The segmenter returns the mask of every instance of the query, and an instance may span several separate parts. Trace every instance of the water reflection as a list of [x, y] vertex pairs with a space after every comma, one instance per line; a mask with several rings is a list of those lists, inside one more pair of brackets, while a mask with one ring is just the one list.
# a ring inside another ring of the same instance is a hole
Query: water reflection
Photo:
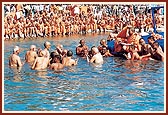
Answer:
[[10, 70], [13, 75], [13, 82], [19, 82], [23, 80], [21, 76], [21, 71], [22, 67], [15, 68], [17, 67], [11, 67]]

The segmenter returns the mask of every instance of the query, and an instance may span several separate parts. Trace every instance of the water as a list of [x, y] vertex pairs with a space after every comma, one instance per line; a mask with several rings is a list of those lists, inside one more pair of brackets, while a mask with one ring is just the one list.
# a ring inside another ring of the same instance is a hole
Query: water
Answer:
[[[46, 40], [46, 39], [41, 38], [38, 40], [30, 40], [13, 42], [9, 41], [4, 41], [4, 110], [7, 111], [164, 111], [164, 63], [157, 61], [144, 61], [146, 62], [124, 60], [118, 57], [114, 57], [104, 58], [104, 63], [102, 66], [98, 66], [91, 64], [87, 63], [86, 59], [79, 58], [78, 65], [73, 67], [69, 67], [59, 71], [53, 71], [49, 70], [40, 72], [33, 70], [32, 71], [27, 63], [22, 67], [20, 71], [12, 69], [8, 67], [8, 58], [11, 53], [14, 46], [18, 44], [21, 48], [21, 53], [19, 54], [22, 60], [24, 60], [24, 56], [26, 52], [29, 48], [31, 44], [35, 44], [38, 47], [43, 48], [43, 44]], [[74, 53], [74, 58], [78, 58], [75, 54], [75, 49], [78, 44], [81, 38], [86, 38], [86, 43], [90, 49], [92, 45], [98, 46], [101, 38], [106, 38], [108, 34], [101, 34], [97, 35], [95, 34], [86, 36], [82, 35], [78, 35], [69, 37], [49, 38], [47, 40], [50, 41], [52, 46], [51, 51], [55, 49], [54, 45], [59, 43], [63, 44], [65, 49], [71, 49]]]

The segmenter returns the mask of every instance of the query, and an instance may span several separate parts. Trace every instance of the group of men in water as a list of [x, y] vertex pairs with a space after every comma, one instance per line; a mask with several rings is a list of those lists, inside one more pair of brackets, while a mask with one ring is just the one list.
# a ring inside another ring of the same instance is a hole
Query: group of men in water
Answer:
[[[76, 55], [83, 58], [87, 60], [87, 62], [99, 64], [103, 64], [103, 58], [105, 57], [118, 56], [124, 57], [125, 59], [132, 60], [143, 60], [141, 61], [148, 60], [157, 60], [164, 61], [164, 53], [158, 42], [155, 40], [157, 36], [153, 34], [149, 37], [148, 38], [148, 45], [143, 38], [139, 37], [138, 36], [137, 34], [133, 32], [133, 29], [129, 28], [125, 31], [129, 33], [126, 34], [130, 34], [125, 38], [120, 38], [110, 33], [107, 39], [101, 39], [100, 44], [98, 47], [94, 46], [93, 45], [89, 51], [89, 47], [85, 44], [85, 39], [81, 39], [79, 43], [81, 43], [76, 48]], [[60, 44], [57, 46], [55, 51], [49, 52], [51, 45], [52, 44], [48, 41], [44, 43], [44, 50], [40, 49], [36, 50], [36, 46], [35, 45], [31, 45], [30, 50], [26, 52], [25, 57], [25, 61], [31, 65], [31, 69], [40, 70], [48, 68], [55, 70], [61, 69], [66, 66], [72, 66], [77, 65], [78, 61], [78, 59], [72, 59], [73, 53], [71, 50], [67, 50], [62, 47], [64, 46]], [[12, 67], [19, 67], [23, 65], [19, 56], [19, 54], [20, 50], [18, 46], [15, 46], [13, 50], [13, 54], [9, 57], [9, 65]], [[114, 48], [109, 48], [107, 44], [107, 40], [113, 40], [115, 41], [114, 46]]]
[[[62, 69], [63, 67], [68, 66], [72, 66], [77, 65], [78, 61], [78, 59], [72, 59], [73, 54], [74, 53], [70, 50], [63, 49], [63, 45], [61, 45], [59, 44], [56, 48], [56, 50], [50, 53], [49, 52], [50, 46], [51, 48], [51, 43], [47, 41], [47, 42], [44, 43], [44, 50], [40, 49], [36, 50], [36, 46], [35, 45], [31, 45], [30, 48], [30, 50], [26, 52], [25, 57], [25, 62], [29, 63], [31, 65], [31, 69], [40, 70], [42, 70], [48, 68], [54, 70]], [[83, 38], [81, 41], [80, 39], [80, 44], [76, 49], [76, 54], [82, 57], [86, 57], [88, 62], [95, 63], [103, 63], [103, 57], [100, 53], [97, 47], [92, 47], [92, 51], [89, 52], [88, 46], [85, 45], [85, 41]], [[15, 46], [13, 52], [13, 53], [9, 58], [9, 63], [10, 67], [19, 67], [23, 66], [23, 64], [19, 56], [20, 50], [18, 46]]]

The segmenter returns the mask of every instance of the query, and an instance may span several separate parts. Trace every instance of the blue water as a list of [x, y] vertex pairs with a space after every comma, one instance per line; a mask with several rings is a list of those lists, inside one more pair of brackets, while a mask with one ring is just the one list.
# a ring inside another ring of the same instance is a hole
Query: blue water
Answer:
[[11, 53], [14, 46], [18, 44], [21, 48], [21, 52], [19, 55], [23, 61], [26, 52], [29, 48], [31, 44], [35, 44], [39, 48], [43, 48], [43, 43], [47, 40], [42, 38], [37, 40], [35, 39], [23, 41], [5, 41], [4, 44], [4, 110], [7, 111], [164, 111], [164, 63], [159, 61], [144, 61], [146, 62], [124, 60], [119, 57], [114, 57], [104, 58], [104, 64], [101, 66], [90, 64], [84, 59], [80, 58], [75, 55], [75, 49], [78, 44], [81, 38], [86, 38], [86, 43], [90, 49], [92, 45], [98, 46], [100, 39], [105, 38], [109, 35], [107, 34], [91, 34], [86, 36], [82, 35], [71, 36], [69, 37], [46, 38], [51, 42], [52, 46], [50, 51], [54, 51], [55, 47], [54, 45], [59, 43], [63, 44], [65, 49], [71, 49], [74, 53], [74, 58], [79, 58], [78, 65], [73, 67], [69, 67], [59, 71], [53, 71], [49, 70], [40, 72], [33, 70], [32, 71], [27, 63], [19, 70], [15, 70], [8, 67], [8, 58]]

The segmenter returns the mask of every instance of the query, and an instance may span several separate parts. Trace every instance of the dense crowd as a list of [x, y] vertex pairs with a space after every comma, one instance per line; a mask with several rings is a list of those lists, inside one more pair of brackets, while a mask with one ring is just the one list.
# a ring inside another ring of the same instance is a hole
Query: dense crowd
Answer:
[[[155, 10], [154, 19], [153, 21], [152, 17], [151, 8], [149, 5], [117, 5], [115, 4], [111, 5], [107, 4], [103, 5], [97, 4], [76, 4], [72, 5], [60, 4], [4, 4], [5, 11], [4, 26], [5, 31], [4, 35], [5, 39], [21, 38], [40, 37], [58, 36], [62, 35], [81, 34], [79, 33], [86, 34], [89, 32], [105, 32], [108, 30], [112, 31], [106, 39], [102, 39], [99, 46], [92, 46], [89, 50], [89, 48], [85, 43], [85, 39], [81, 39], [79, 43], [81, 43], [76, 48], [76, 55], [85, 59], [90, 63], [103, 64], [103, 57], [119, 56], [129, 60], [157, 60], [164, 61], [164, 53], [163, 49], [156, 40], [164, 38], [159, 34], [153, 32], [154, 20], [156, 24], [156, 28], [160, 28], [164, 27], [164, 12], [161, 8]], [[29, 63], [32, 69], [39, 70], [49, 68], [53, 70], [61, 69], [66, 66], [70, 66], [77, 65], [78, 60], [72, 59], [73, 53], [71, 50], [65, 49], [64, 50], [63, 45], [59, 44], [54, 51], [50, 52], [50, 48], [51, 46], [50, 42], [44, 42], [44, 50], [40, 49], [36, 50], [36, 46], [31, 44], [30, 50], [26, 52], [25, 57], [25, 62]], [[13, 50], [13, 54], [10, 55], [9, 60], [9, 67], [20, 67], [24, 65], [19, 56], [20, 50], [19, 46], [15, 46]], [[148, 38], [148, 43], [146, 43], [140, 33], [144, 32], [151, 32], [151, 34]], [[113, 49], [107, 45], [107, 41], [114, 41]]]
[[[24, 38], [37, 37], [44, 37], [57, 36], [77, 34], [85, 34], [89, 32], [105, 32], [109, 30], [115, 33], [119, 32], [128, 25], [132, 25], [136, 30], [136, 31], [141, 32], [145, 31], [146, 32], [153, 31], [153, 24], [151, 10], [151, 5], [135, 4], [136, 5], [131, 4], [127, 5], [121, 4], [4, 4], [4, 39]], [[157, 29], [164, 26], [164, 15], [163, 17], [164, 9], [159, 9], [155, 11], [155, 21]]]

